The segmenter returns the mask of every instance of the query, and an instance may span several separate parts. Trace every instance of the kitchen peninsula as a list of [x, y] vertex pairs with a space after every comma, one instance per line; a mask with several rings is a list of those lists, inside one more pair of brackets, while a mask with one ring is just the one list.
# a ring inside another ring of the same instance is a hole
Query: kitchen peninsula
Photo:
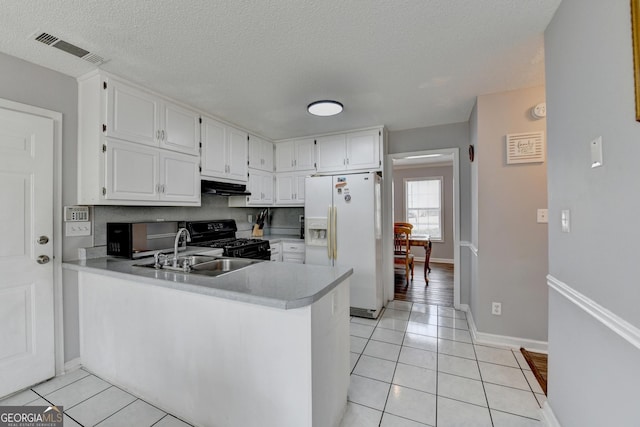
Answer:
[[352, 269], [270, 262], [261, 262], [218, 277], [209, 277], [135, 266], [139, 261], [102, 258], [64, 263], [64, 268], [78, 271], [80, 291], [81, 364], [91, 372], [196, 425], [211, 426], [338, 426], [344, 410], [349, 380], [349, 280]]

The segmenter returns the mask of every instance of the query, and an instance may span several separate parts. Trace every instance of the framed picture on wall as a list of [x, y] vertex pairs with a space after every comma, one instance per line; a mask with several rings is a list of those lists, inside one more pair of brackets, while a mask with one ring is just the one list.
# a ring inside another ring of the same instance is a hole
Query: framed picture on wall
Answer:
[[634, 69], [635, 95], [636, 121], [640, 121], [640, 0], [631, 0], [631, 12], [632, 34], [633, 47]]

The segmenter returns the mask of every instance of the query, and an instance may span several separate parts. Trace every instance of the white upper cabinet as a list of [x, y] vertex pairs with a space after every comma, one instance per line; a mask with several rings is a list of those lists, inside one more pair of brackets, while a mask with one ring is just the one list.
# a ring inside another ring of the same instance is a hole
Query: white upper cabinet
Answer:
[[251, 192], [251, 196], [249, 196], [249, 205], [269, 205], [273, 204], [273, 173], [255, 170], [249, 170], [249, 191]]
[[106, 158], [105, 185], [103, 191], [104, 198], [108, 200], [140, 202], [158, 202], [169, 205], [176, 203], [200, 203], [199, 166], [197, 157], [156, 149], [142, 145], [106, 138], [104, 146], [104, 154]]
[[285, 172], [309, 170], [315, 170], [315, 148], [314, 139], [303, 139], [299, 140], [286, 141], [275, 144], [276, 160], [275, 172]]
[[202, 149], [201, 153], [202, 169], [201, 174], [203, 178], [211, 178], [242, 182], [247, 183], [247, 157], [248, 153], [247, 142], [247, 133], [234, 128], [207, 117], [203, 117], [201, 130], [202, 134]]
[[340, 135], [334, 135], [317, 138], [317, 172], [330, 172], [347, 170], [346, 151], [346, 136], [342, 134]]
[[275, 185], [275, 192], [276, 190], [275, 201], [275, 205], [304, 205], [305, 185], [305, 178], [309, 173], [301, 173], [286, 173], [276, 174]]
[[103, 125], [103, 131], [106, 136], [163, 148], [188, 154], [197, 155], [199, 147], [199, 114], [149, 93], [112, 78], [104, 78], [103, 83], [103, 89], [107, 92], [106, 103], [107, 112], [106, 121]]
[[380, 140], [380, 131], [379, 129], [364, 131], [343, 134], [326, 136], [317, 138], [317, 172], [334, 172], [358, 170], [377, 170], [381, 169]]
[[200, 118], [199, 114], [174, 104], [163, 102], [163, 128], [160, 132], [161, 137], [160, 142], [161, 147], [171, 150], [196, 155], [199, 153], [200, 132]]
[[107, 112], [106, 122], [103, 126], [103, 132], [110, 137], [154, 146], [158, 146], [160, 133], [159, 122], [160, 100], [155, 96], [114, 79], [104, 79], [102, 88], [108, 91], [106, 100]]
[[200, 206], [199, 144], [199, 114], [158, 95], [113, 77], [101, 71], [95, 71], [78, 79], [78, 204], [94, 205]]
[[273, 143], [264, 140], [251, 134], [249, 137], [249, 168], [261, 170], [269, 172], [273, 172], [274, 160], [274, 152]]

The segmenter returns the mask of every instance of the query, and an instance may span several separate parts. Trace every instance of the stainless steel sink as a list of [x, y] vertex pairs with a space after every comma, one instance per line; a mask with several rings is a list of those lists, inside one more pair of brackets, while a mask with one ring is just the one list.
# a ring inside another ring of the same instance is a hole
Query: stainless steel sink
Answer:
[[261, 262], [261, 260], [238, 258], [229, 258], [201, 255], [192, 255], [179, 257], [175, 266], [170, 258], [168, 264], [161, 263], [160, 267], [156, 267], [155, 263], [135, 264], [134, 266], [160, 269], [212, 276], [216, 276], [231, 272]]

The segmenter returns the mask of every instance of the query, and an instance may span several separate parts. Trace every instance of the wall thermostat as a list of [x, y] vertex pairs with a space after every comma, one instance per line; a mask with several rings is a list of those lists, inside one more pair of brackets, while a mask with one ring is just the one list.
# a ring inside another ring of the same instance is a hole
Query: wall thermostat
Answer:
[[89, 206], [64, 206], [64, 222], [80, 222], [89, 221]]

